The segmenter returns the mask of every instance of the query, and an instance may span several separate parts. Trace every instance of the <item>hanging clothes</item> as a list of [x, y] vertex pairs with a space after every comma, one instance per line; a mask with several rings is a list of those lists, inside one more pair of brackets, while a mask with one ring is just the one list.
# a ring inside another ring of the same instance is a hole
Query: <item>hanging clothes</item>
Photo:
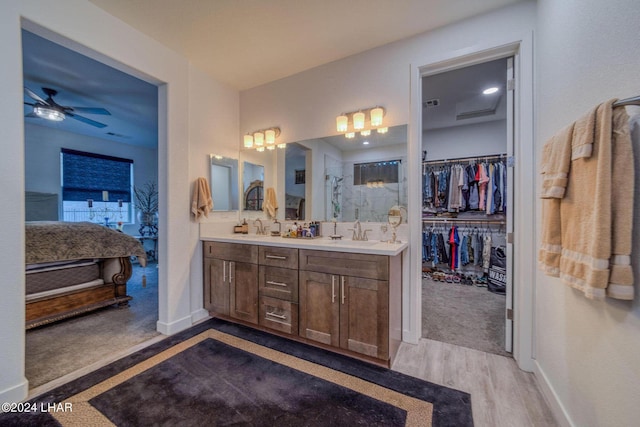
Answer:
[[452, 226], [449, 232], [448, 242], [450, 246], [450, 259], [449, 265], [452, 271], [458, 268], [459, 263], [458, 246], [460, 242], [458, 234], [458, 226]]

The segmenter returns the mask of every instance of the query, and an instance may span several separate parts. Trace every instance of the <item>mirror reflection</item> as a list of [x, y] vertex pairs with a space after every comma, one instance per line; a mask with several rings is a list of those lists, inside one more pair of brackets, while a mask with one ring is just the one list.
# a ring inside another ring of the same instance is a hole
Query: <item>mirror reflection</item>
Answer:
[[213, 202], [213, 211], [229, 211], [238, 210], [238, 160], [233, 158], [224, 157], [219, 155], [210, 155], [211, 171], [211, 194]]
[[[357, 135], [349, 140], [343, 135], [300, 141], [296, 145], [304, 150], [307, 164], [305, 176], [305, 193], [295, 192], [296, 198], [305, 194], [305, 210], [300, 217], [309, 220], [364, 221], [387, 222], [390, 207], [398, 205], [407, 206], [407, 125], [401, 125], [389, 128], [387, 133], [382, 134], [374, 131], [368, 136]], [[287, 182], [300, 170], [301, 160], [285, 162]], [[286, 207], [293, 216], [293, 210], [299, 207], [292, 198], [287, 198]], [[293, 195], [295, 190], [286, 185], [286, 195]]]
[[312, 154], [310, 150], [299, 144], [295, 143], [291, 143], [286, 145], [285, 162], [285, 219], [290, 220], [296, 220], [305, 219], [305, 204], [307, 188], [306, 183], [306, 168], [307, 156]]
[[243, 164], [243, 200], [244, 210], [261, 211], [264, 197], [264, 166], [244, 161]]

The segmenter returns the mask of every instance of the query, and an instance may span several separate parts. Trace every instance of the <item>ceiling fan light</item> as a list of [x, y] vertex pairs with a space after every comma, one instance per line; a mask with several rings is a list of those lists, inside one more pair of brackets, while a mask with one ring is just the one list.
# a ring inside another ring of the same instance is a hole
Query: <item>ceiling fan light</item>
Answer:
[[355, 130], [360, 130], [364, 128], [365, 119], [365, 115], [363, 112], [359, 111], [353, 114], [353, 126]]
[[249, 134], [245, 134], [247, 135], [244, 135], [244, 147], [247, 148], [252, 148], [253, 146], [253, 136]]
[[264, 145], [264, 133], [260, 132], [255, 132], [254, 135], [254, 142], [257, 147], [260, 147]]
[[53, 121], [61, 121], [65, 119], [65, 114], [61, 111], [43, 106], [38, 105], [33, 108], [34, 114], [41, 118]]
[[371, 126], [378, 127], [376, 126], [381, 126], [383, 122], [383, 118], [384, 110], [380, 107], [375, 107], [377, 108], [373, 108], [370, 112], [371, 122]]
[[346, 132], [348, 129], [348, 118], [346, 115], [342, 114], [336, 118], [337, 131], [340, 132]]
[[265, 137], [265, 141], [267, 145], [273, 145], [275, 142], [275, 130], [271, 129], [264, 131]]

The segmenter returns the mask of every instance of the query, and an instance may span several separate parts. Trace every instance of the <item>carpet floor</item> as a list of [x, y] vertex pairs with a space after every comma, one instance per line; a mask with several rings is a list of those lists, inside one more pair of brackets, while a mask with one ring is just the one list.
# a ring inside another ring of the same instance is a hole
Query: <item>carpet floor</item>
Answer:
[[422, 337], [504, 356], [512, 356], [505, 349], [505, 318], [506, 296], [490, 293], [486, 287], [481, 287], [434, 281], [429, 278], [422, 278]]
[[[129, 302], [129, 307], [119, 308], [115, 306], [103, 308], [97, 311], [27, 331], [26, 340], [25, 369], [30, 388], [32, 389], [99, 361], [107, 356], [126, 350], [159, 335], [155, 328], [158, 317], [158, 279], [157, 264], [151, 263], [145, 268], [134, 265], [132, 276], [127, 285], [127, 294], [134, 298]], [[147, 278], [143, 287], [143, 276]]]
[[[0, 414], [0, 425], [126, 426], [147, 425], [162, 425], [333, 426], [376, 425], [473, 426], [469, 394], [412, 377], [317, 348], [216, 319], [211, 319], [155, 344], [51, 391], [29, 402], [37, 411]], [[62, 410], [43, 410], [53, 404]]]

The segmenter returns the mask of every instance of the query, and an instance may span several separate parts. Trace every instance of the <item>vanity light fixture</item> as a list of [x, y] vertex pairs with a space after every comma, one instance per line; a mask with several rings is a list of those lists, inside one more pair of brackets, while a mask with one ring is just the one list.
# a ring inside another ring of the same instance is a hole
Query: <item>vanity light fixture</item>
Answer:
[[[273, 150], [276, 146], [276, 138], [280, 135], [281, 132], [279, 126], [270, 128], [258, 130], [244, 135], [244, 148], [255, 149], [260, 152], [264, 152], [265, 148]], [[277, 145], [278, 148], [284, 148], [284, 144], [281, 143]]]
[[[336, 127], [338, 132], [345, 133], [345, 137], [350, 139], [355, 137], [355, 131], [360, 131], [362, 136], [366, 136], [370, 135], [372, 129], [379, 129], [383, 124], [383, 118], [386, 112], [384, 108], [379, 106], [346, 113], [343, 113], [336, 117]], [[379, 133], [385, 133], [383, 131]]]
[[254, 143], [256, 146], [257, 147], [262, 147], [264, 144], [264, 133], [260, 131], [256, 131], [258, 132], [254, 132], [253, 136], [254, 138]]
[[253, 137], [251, 134], [247, 134], [245, 135], [244, 136], [244, 147], [247, 148], [253, 148]]

